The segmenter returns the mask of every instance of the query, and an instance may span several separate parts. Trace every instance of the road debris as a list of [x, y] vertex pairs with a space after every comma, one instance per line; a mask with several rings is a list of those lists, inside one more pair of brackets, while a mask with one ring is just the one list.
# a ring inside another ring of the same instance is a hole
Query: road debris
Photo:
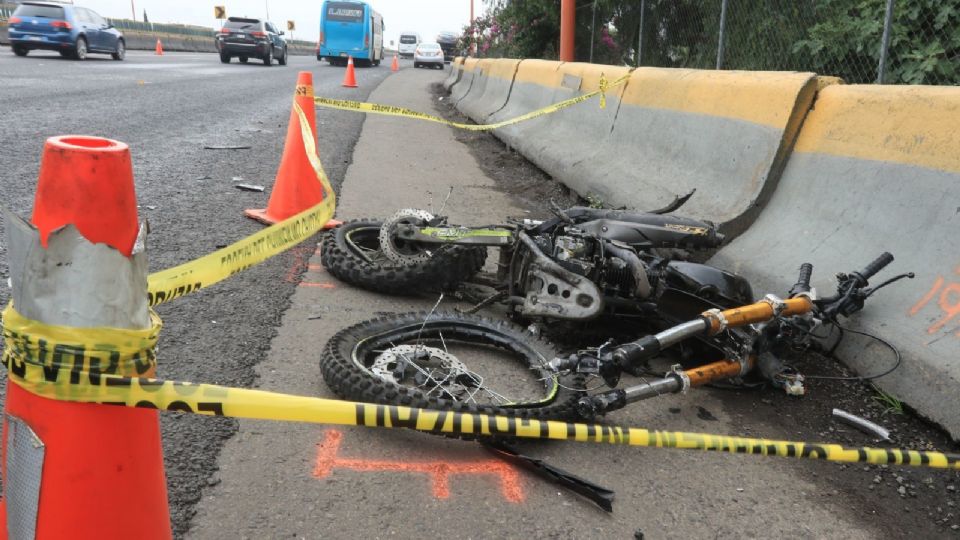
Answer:
[[890, 441], [890, 431], [875, 423], [837, 408], [834, 408], [832, 412], [833, 417], [856, 428], [865, 433], [875, 436], [884, 441]]
[[205, 145], [203, 149], [216, 150], [244, 150], [253, 148], [249, 145]]
[[260, 192], [264, 192], [265, 186], [242, 183], [240, 183], [235, 185], [236, 188], [247, 191]]

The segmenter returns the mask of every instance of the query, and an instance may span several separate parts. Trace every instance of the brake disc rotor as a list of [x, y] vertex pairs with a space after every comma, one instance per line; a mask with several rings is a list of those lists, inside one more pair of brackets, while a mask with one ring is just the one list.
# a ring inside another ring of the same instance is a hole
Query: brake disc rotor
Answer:
[[424, 246], [416, 242], [403, 240], [397, 237], [397, 230], [398, 226], [407, 224], [423, 226], [435, 217], [428, 212], [416, 209], [402, 209], [386, 220], [381, 227], [379, 235], [380, 250], [388, 259], [396, 263], [406, 264], [426, 261], [432, 256], [432, 252]]
[[475, 391], [476, 377], [468, 371], [465, 364], [451, 354], [439, 348], [417, 345], [398, 345], [382, 352], [374, 360], [369, 369], [376, 376], [396, 384], [413, 383], [421, 387], [441, 389], [452, 397], [457, 398], [467, 392]]

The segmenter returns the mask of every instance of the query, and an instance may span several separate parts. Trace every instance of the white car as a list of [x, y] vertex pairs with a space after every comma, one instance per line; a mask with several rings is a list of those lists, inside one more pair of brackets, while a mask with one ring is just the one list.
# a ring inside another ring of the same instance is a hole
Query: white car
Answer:
[[442, 49], [438, 43], [420, 43], [417, 47], [414, 53], [414, 67], [417, 68], [421, 66], [437, 67], [443, 70], [444, 64], [444, 54]]

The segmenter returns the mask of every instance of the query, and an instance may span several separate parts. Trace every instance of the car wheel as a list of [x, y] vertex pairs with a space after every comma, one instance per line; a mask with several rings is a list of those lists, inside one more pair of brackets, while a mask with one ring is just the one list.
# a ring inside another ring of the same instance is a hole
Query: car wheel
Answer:
[[87, 40], [82, 36], [77, 39], [72, 55], [74, 59], [78, 60], [82, 60], [86, 59], [88, 50], [87, 47]]
[[25, 47], [19, 46], [13, 46], [13, 51], [15, 55], [23, 57], [28, 55], [27, 54], [29, 53], [29, 49]]
[[420, 67], [419, 63], [416, 63], [415, 61], [414, 66], [415, 69]]
[[272, 47], [270, 47], [267, 54], [263, 59], [263, 64], [266, 66], [271, 66], [273, 62], [273, 54]]
[[278, 59], [278, 64], [282, 66], [288, 65], [287, 64], [288, 51], [286, 47], [285, 47], [283, 51], [283, 53], [282, 57]]
[[125, 42], [121, 39], [117, 41], [117, 46], [115, 52], [111, 54], [112, 58], [115, 60], [120, 61], [124, 60], [125, 56]]
[[222, 53], [220, 53], [220, 61], [225, 64], [230, 63], [230, 61], [231, 57], [229, 55]]
[[241, 56], [239, 57], [238, 58], [240, 63], [247, 63], [249, 59], [249, 58], [245, 56]]

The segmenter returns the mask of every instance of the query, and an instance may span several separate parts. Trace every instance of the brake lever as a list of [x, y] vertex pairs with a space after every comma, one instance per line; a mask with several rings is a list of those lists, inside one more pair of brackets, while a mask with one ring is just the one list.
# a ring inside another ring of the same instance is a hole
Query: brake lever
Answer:
[[889, 279], [874, 287], [865, 290], [865, 294], [864, 298], [868, 298], [878, 290], [904, 278], [913, 279], [915, 278], [915, 274], [912, 271], [907, 273], [901, 274]]

